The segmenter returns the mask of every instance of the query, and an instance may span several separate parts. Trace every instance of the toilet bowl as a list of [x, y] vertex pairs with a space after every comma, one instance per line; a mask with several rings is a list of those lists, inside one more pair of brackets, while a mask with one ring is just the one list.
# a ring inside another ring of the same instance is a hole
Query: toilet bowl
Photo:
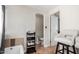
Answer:
[[36, 40], [36, 44], [40, 44], [43, 45], [43, 38], [38, 38], [37, 36]]
[[42, 46], [43, 44], [44, 39], [42, 38], [40, 38], [41, 44]]

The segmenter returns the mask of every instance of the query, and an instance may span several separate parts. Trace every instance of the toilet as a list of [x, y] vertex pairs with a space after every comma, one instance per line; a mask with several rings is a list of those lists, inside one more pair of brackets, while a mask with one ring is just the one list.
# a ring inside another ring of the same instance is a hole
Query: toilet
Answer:
[[43, 38], [38, 38], [37, 36], [36, 40], [36, 44], [40, 44], [43, 45]]
[[44, 39], [42, 38], [40, 38], [41, 44], [42, 46], [43, 44]]

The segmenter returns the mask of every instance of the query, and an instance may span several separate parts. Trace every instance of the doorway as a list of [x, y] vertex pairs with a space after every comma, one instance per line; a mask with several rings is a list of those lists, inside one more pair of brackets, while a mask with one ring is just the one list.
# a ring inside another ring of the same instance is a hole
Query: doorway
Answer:
[[44, 42], [43, 38], [44, 34], [43, 29], [44, 31], [43, 26], [43, 15], [41, 14], [36, 14], [36, 22], [35, 26], [36, 38], [36, 44], [40, 46], [43, 46], [43, 42]]
[[57, 34], [60, 33], [60, 23], [59, 12], [58, 12], [54, 13], [54, 14], [50, 16], [50, 46], [55, 46], [56, 44], [55, 40], [54, 39]]

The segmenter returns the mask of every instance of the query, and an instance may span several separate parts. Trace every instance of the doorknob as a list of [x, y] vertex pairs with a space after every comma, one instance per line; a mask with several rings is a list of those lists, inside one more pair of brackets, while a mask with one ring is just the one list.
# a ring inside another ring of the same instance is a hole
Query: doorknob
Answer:
[[44, 27], [47, 29], [47, 26]]

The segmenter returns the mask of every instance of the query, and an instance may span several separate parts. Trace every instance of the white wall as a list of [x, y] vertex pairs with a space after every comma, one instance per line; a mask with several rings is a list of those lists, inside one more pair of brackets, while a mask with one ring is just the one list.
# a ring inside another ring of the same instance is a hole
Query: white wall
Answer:
[[24, 33], [28, 31], [28, 30], [32, 30], [35, 31], [35, 15], [36, 13], [40, 13], [43, 14], [43, 12], [37, 10], [33, 10], [30, 8], [26, 6], [14, 6], [10, 5], [12, 6], [6, 6], [6, 35], [11, 35], [9, 36], [13, 35], [11, 36], [17, 36], [15, 35], [20, 36], [26, 35]]
[[61, 22], [60, 23], [61, 27], [60, 25], [61, 29], [61, 30], [66, 29], [78, 29], [79, 31], [79, 6], [62, 6], [60, 10], [61, 10], [60, 15]]
[[[79, 6], [59, 6], [59, 7], [55, 9], [50, 11], [50, 14], [53, 14], [58, 11], [60, 12], [60, 26], [61, 24], [60, 28], [61, 30], [68, 29], [79, 29], [79, 24], [78, 26], [79, 20]], [[55, 12], [55, 10], [56, 10], [56, 11]]]
[[46, 45], [45, 43], [46, 47], [50, 45], [50, 16], [59, 11], [60, 13], [60, 31], [64, 30], [65, 29], [75, 29], [79, 30], [79, 6], [59, 6], [54, 9], [50, 10], [48, 14], [46, 19], [45, 20], [45, 25], [47, 25], [48, 29], [45, 30], [45, 41]]
[[[46, 47], [50, 46], [50, 17], [48, 13], [47, 13], [44, 15], [44, 47]], [[47, 27], [46, 29], [45, 27], [46, 25]]]
[[34, 16], [32, 11], [29, 9], [22, 6], [7, 6], [6, 9], [6, 35], [15, 36], [21, 36], [25, 35], [28, 30], [35, 30], [35, 25], [34, 27], [35, 21]]
[[[35, 21], [36, 23], [35, 18], [35, 14], [38, 14], [36, 13], [40, 14], [39, 13], [45, 15], [43, 14], [46, 12], [42, 12], [42, 11], [30, 8], [27, 6], [20, 6], [16, 5], [18, 6], [14, 5], [16, 6], [12, 5], [8, 5], [7, 7], [6, 5], [6, 15], [5, 13], [6, 17], [5, 20], [6, 18], [5, 30], [6, 38], [9, 37], [20, 37], [26, 39], [26, 33], [28, 30], [35, 31]], [[26, 40], [24, 41], [26, 42]], [[24, 44], [26, 45], [26, 43]]]

